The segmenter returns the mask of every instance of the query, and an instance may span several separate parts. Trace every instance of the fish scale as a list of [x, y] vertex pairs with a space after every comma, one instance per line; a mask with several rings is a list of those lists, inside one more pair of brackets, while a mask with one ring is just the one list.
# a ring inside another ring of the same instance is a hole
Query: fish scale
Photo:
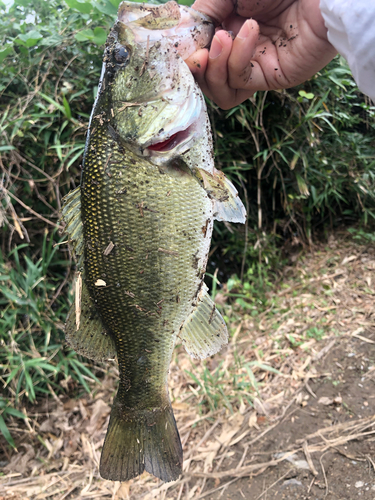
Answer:
[[[84, 226], [86, 283], [98, 308], [104, 324], [115, 337], [120, 369], [120, 382], [119, 397], [125, 397], [129, 407], [146, 407], [158, 405], [165, 396], [166, 378], [176, 335], [188, 312], [201, 281], [201, 275], [195, 263], [204, 259], [206, 246], [202, 240], [202, 229], [209, 218], [212, 222], [212, 205], [207, 194], [194, 177], [188, 173], [171, 168], [164, 171], [145, 161], [141, 162], [129, 151], [121, 155], [116, 147], [111, 152], [115, 162], [107, 162], [108, 153], [98, 156], [99, 147], [95, 145], [99, 140], [103, 151], [110, 150], [103, 147], [103, 133], [99, 128], [91, 137], [91, 147], [86, 155], [82, 181], [82, 211]], [[115, 246], [108, 256], [103, 253], [111, 241]], [[107, 284], [103, 287], [94, 285], [100, 278]], [[210, 238], [212, 225], [210, 221], [206, 238]], [[111, 143], [111, 138], [107, 136], [107, 143]], [[139, 370], [140, 363], [145, 372]]]

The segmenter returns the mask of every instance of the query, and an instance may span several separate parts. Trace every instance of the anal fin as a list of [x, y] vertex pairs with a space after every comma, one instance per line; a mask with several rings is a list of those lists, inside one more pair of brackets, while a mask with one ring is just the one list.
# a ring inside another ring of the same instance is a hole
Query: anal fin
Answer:
[[228, 343], [228, 334], [225, 322], [208, 293], [208, 288], [204, 283], [198, 296], [196, 307], [184, 323], [179, 336], [186, 350], [192, 357], [196, 358], [203, 359], [218, 352], [223, 346]]
[[114, 358], [116, 354], [115, 342], [109, 332], [107, 332], [103, 325], [100, 317], [89, 295], [89, 292], [79, 273], [78, 274], [76, 285], [76, 301], [72, 306], [68, 314], [67, 321], [65, 327], [66, 340], [71, 347], [78, 353], [96, 361], [103, 361]]

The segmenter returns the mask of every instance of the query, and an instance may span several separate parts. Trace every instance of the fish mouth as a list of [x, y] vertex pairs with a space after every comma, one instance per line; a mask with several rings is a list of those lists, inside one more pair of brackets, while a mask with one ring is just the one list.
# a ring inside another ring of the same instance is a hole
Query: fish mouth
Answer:
[[192, 135], [194, 124], [192, 124], [188, 128], [179, 131], [173, 134], [165, 140], [151, 144], [146, 148], [150, 151], [160, 153], [168, 152], [174, 149], [179, 145], [187, 141], [192, 139]]
[[205, 108], [202, 106], [195, 115], [193, 120], [190, 119], [188, 122], [176, 124], [173, 128], [167, 127], [169, 128], [168, 132], [159, 134], [141, 148], [143, 156], [148, 156], [152, 162], [158, 164], [167, 158], [171, 158], [185, 153], [189, 150], [195, 147], [200, 140], [205, 129], [204, 125], [205, 121]]

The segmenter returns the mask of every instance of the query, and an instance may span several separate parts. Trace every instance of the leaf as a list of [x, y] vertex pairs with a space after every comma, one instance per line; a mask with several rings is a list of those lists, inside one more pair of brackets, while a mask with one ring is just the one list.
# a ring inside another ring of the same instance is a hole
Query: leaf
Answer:
[[94, 30], [90, 29], [86, 29], [76, 33], [75, 37], [77, 41], [91, 41], [97, 45], [103, 45], [105, 42], [107, 37], [107, 33], [104, 29], [100, 27], [96, 27]]
[[4, 437], [10, 445], [11, 446], [14, 448], [16, 448], [14, 441], [6, 424], [1, 414], [0, 416], [0, 430]]
[[71, 8], [77, 10], [83, 14], [87, 14], [91, 12], [92, 6], [90, 2], [88, 2], [77, 0], [65, 0], [66, 4]]
[[300, 96], [310, 100], [314, 98], [314, 94], [312, 93], [307, 93], [303, 90], [300, 90], [299, 93]]
[[50, 36], [46, 37], [44, 37], [39, 43], [40, 45], [45, 46], [52, 46], [61, 44], [63, 42], [64, 38], [57, 33], [55, 33]]
[[15, 0], [15, 4], [17, 5], [21, 5], [21, 6], [25, 7], [32, 1], [30, 0]]
[[309, 196], [309, 190], [305, 181], [298, 173], [295, 173], [298, 187], [301, 194], [301, 195], [305, 196]]
[[85, 29], [75, 34], [75, 39], [78, 41], [84, 41], [91, 40], [94, 38], [94, 34], [93, 30], [89, 29]]
[[107, 33], [104, 29], [100, 27], [96, 27], [94, 30], [94, 35], [93, 42], [97, 45], [103, 45], [106, 41], [107, 37]]
[[102, 2], [98, 1], [93, 1], [92, 3], [93, 7], [97, 9], [100, 12], [108, 16], [114, 17], [117, 15], [117, 11], [118, 5], [116, 6], [112, 4], [109, 0], [103, 0]]
[[31, 30], [25, 34], [21, 34], [17, 36], [27, 47], [31, 47], [36, 45], [41, 38], [42, 40], [43, 36], [39, 32], [35, 30]]
[[110, 2], [116, 9], [117, 10], [122, 0], [110, 0]]
[[71, 111], [70, 106], [65, 96], [63, 96], [63, 103], [65, 111], [65, 115], [68, 120], [70, 120], [72, 118], [72, 114]]
[[11, 407], [7, 407], [4, 412], [5, 413], [14, 416], [18, 418], [21, 418], [26, 419], [26, 417], [21, 411], [17, 410], [16, 409]]
[[13, 52], [13, 47], [11, 46], [9, 46], [1, 50], [0, 51], [0, 63], [9, 55]]
[[52, 99], [52, 98], [45, 94], [41, 92], [38, 92], [46, 101], [53, 105], [63, 113], [65, 114], [65, 110], [64, 106], [63, 106]]
[[294, 169], [298, 160], [300, 156], [301, 155], [297, 152], [296, 152], [293, 157], [292, 162], [291, 160], [290, 166], [289, 164], [291, 170], [295, 170]]

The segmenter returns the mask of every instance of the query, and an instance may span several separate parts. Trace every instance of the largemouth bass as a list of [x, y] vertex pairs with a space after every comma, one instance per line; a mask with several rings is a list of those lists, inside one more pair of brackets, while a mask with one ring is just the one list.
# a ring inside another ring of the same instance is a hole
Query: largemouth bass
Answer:
[[166, 482], [177, 479], [182, 470], [182, 448], [167, 390], [167, 376], [176, 337], [193, 357], [202, 358], [216, 353], [227, 341], [228, 335], [224, 321], [208, 294], [204, 279], [214, 220], [245, 222], [245, 210], [233, 185], [214, 168], [211, 132], [204, 99], [184, 60], [198, 48], [208, 46], [213, 35], [213, 25], [205, 15], [171, 1], [160, 6], [124, 2], [119, 6], [118, 19], [107, 39], [98, 96], [92, 112], [84, 156], [81, 185], [66, 197], [63, 214], [67, 232], [77, 255], [79, 272], [76, 284], [76, 301], [69, 314], [66, 326], [67, 341], [77, 352], [95, 360], [105, 360], [117, 357], [120, 379], [101, 456], [100, 473], [103, 478], [125, 481], [147, 471]]

